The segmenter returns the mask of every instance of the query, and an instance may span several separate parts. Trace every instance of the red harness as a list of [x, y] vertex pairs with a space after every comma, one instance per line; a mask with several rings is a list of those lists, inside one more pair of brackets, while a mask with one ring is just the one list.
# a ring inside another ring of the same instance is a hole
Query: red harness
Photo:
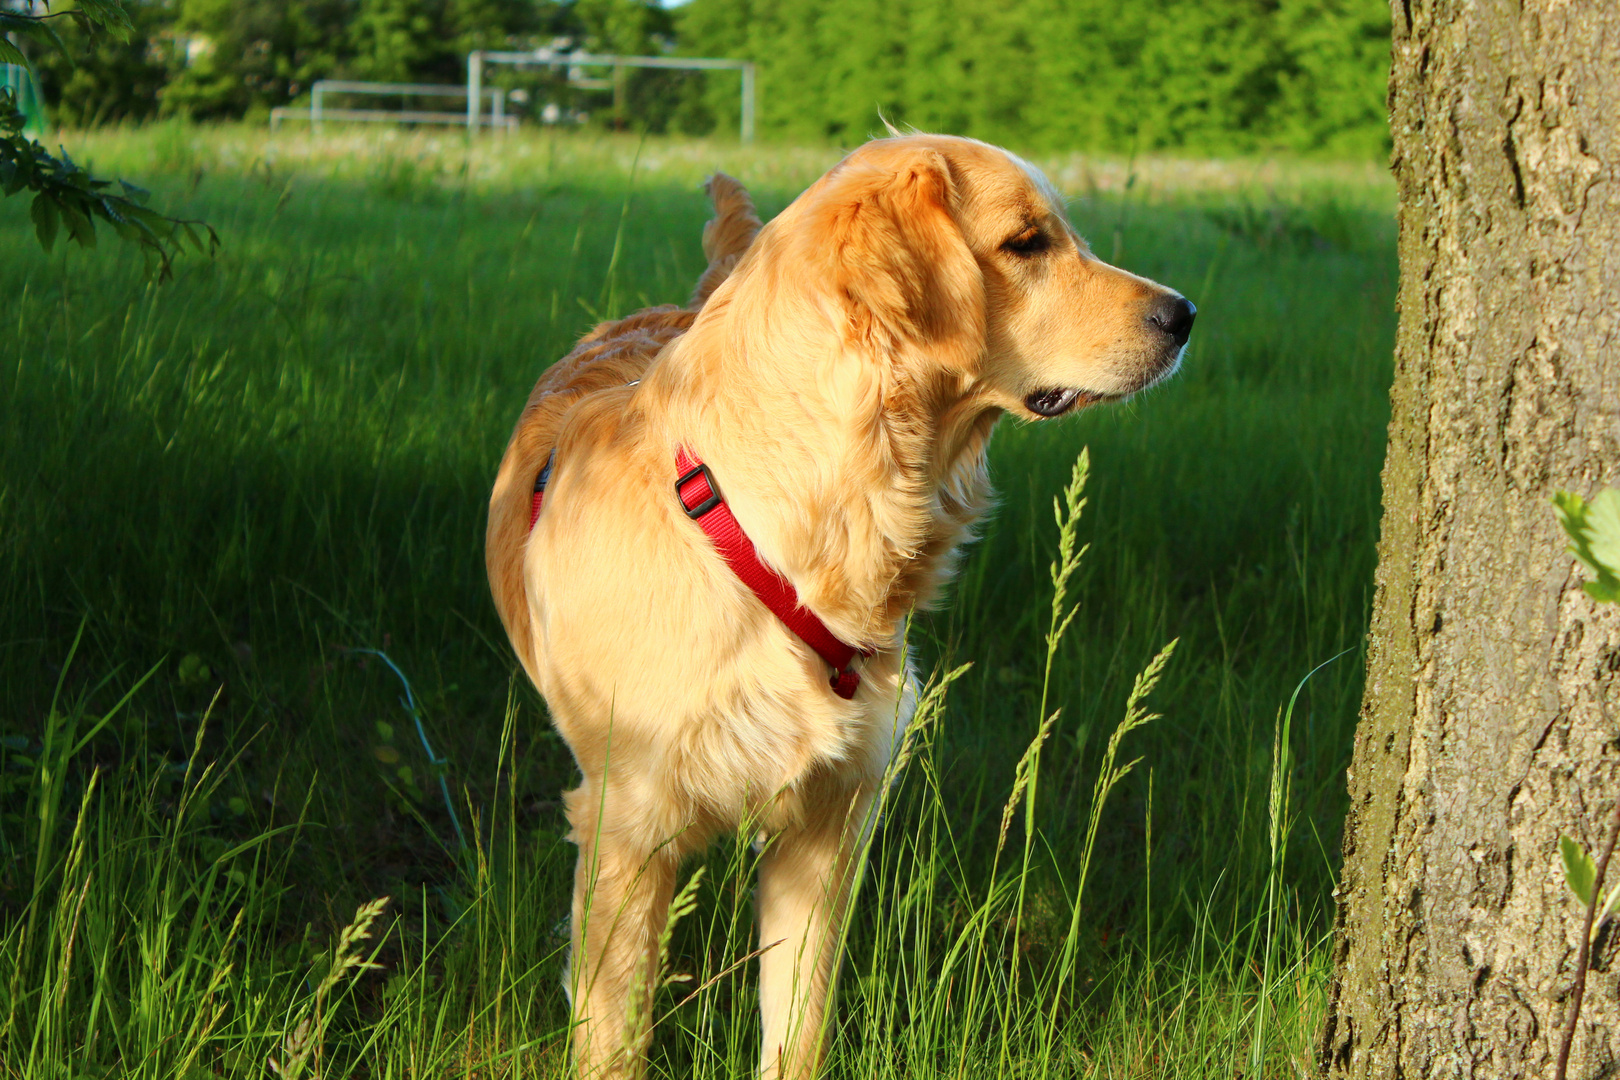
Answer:
[[721, 496], [708, 468], [683, 446], [677, 450], [676, 464], [680, 474], [674, 487], [687, 515], [699, 524], [743, 583], [795, 634], [808, 644], [834, 671], [829, 683], [836, 694], [846, 700], [851, 699], [859, 685], [859, 677], [851, 665], [856, 656], [871, 655], [838, 639], [814, 613], [802, 605], [793, 585], [762, 563], [755, 548]]
[[532, 532], [541, 510], [545, 489], [550, 479], [554, 467], [556, 454], [554, 448], [550, 454], [547, 461], [537, 476], [533, 487], [529, 531]]
[[[859, 676], [852, 666], [855, 657], [872, 655], [838, 639], [814, 613], [802, 605], [792, 584], [762, 563], [755, 548], [721, 496], [709, 469], [683, 446], [677, 450], [676, 464], [679, 475], [674, 488], [687, 516], [697, 522], [737, 576], [784, 625], [808, 645], [834, 670], [828, 684], [841, 699], [851, 700], [859, 685]], [[530, 530], [537, 519], [556, 458], [554, 451], [535, 481], [532, 500]]]

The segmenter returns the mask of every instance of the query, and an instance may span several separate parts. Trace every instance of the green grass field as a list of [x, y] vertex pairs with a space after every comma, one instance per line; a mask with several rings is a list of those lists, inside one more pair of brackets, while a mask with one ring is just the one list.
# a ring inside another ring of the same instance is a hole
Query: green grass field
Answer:
[[[748, 182], [768, 216], [837, 158], [833, 151], [534, 135], [468, 147], [459, 135], [307, 134], [162, 126], [65, 137], [74, 157], [153, 188], [155, 205], [210, 221], [225, 242], [216, 259], [187, 255], [162, 287], [106, 232], [98, 250], [39, 251], [21, 198], [0, 205], [0, 1077], [560, 1077], [568, 1016], [559, 981], [571, 864], [559, 799], [573, 766], [507, 649], [484, 586], [481, 544], [486, 493], [510, 427], [535, 376], [595, 319], [685, 297], [701, 266], [702, 176], [721, 167]], [[915, 619], [913, 638], [924, 671], [972, 663], [919, 734], [884, 815], [854, 919], [829, 1073], [842, 1077], [1290, 1077], [1310, 1072], [1371, 582], [1394, 317], [1393, 189], [1375, 165], [1046, 159], [1098, 254], [1185, 291], [1201, 309], [1183, 375], [1133, 403], [1038, 427], [1003, 423], [991, 452], [1002, 504], [943, 609]], [[672, 943], [651, 1061], [659, 1076], [749, 1077], [756, 1051], [748, 845], [715, 848]], [[1091, 545], [1068, 588], [1080, 614], [1053, 654], [1048, 707], [1062, 709], [997, 852], [1020, 761], [1040, 726], [1058, 530], [1049, 509], [1083, 446], [1092, 463], [1078, 539]], [[1148, 704], [1163, 716], [1123, 735], [1117, 762], [1139, 761], [1099, 804], [1099, 774], [1135, 676], [1171, 638], [1180, 642]], [[339, 940], [364, 902], [389, 897], [364, 939]], [[408, 681], [430, 757], [393, 670], [363, 649], [382, 650]]]

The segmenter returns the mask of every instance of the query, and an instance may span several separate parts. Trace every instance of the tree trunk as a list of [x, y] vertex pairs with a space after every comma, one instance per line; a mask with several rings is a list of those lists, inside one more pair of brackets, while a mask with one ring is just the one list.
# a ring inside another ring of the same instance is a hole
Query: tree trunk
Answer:
[[[1367, 689], [1353, 753], [1333, 981], [1321, 1063], [1330, 1077], [1552, 1077], [1571, 1002], [1584, 910], [1566, 887], [1557, 845], [1561, 833], [1600, 853], [1620, 794], [1619, 712], [1605, 705], [1620, 682], [1620, 613], [1586, 598], [1548, 503], [1557, 488], [1589, 494], [1620, 479], [1620, 367], [1611, 360], [1620, 339], [1620, 11], [1613, 0], [1395, 0], [1390, 104], [1400, 205], [1400, 324]], [[1620, 1057], [1620, 932], [1612, 923], [1597, 939], [1569, 1077], [1611, 1076]]]

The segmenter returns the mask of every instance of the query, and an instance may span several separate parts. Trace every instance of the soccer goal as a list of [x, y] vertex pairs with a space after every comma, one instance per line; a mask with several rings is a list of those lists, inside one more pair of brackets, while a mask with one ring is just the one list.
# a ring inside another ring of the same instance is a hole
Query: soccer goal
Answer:
[[[631, 68], [704, 71], [715, 70], [735, 70], [741, 73], [741, 110], [739, 135], [742, 143], [752, 142], [755, 130], [755, 65], [749, 61], [715, 58], [597, 55], [578, 50], [565, 50], [544, 47], [528, 52], [475, 50], [468, 54], [467, 109], [466, 122], [470, 135], [494, 119], [485, 120], [481, 104], [486, 92], [483, 85], [485, 64], [525, 67], [567, 67], [570, 84], [586, 88], [614, 90], [616, 112], [623, 113], [626, 73]], [[591, 79], [584, 73], [589, 69], [610, 69], [609, 79]]]
[[[441, 84], [389, 83], [336, 80], [320, 80], [312, 84], [309, 108], [285, 106], [272, 109], [270, 120], [272, 131], [287, 119], [306, 120], [318, 131], [323, 120], [428, 124], [462, 124], [466, 115], [459, 111], [432, 111], [417, 109], [371, 109], [331, 108], [325, 101], [326, 95], [363, 95], [398, 97], [403, 105], [407, 99], [432, 98], [461, 99], [472, 92], [469, 87]], [[490, 103], [489, 125], [508, 133], [517, 120], [506, 112], [506, 91], [491, 87], [480, 92]]]

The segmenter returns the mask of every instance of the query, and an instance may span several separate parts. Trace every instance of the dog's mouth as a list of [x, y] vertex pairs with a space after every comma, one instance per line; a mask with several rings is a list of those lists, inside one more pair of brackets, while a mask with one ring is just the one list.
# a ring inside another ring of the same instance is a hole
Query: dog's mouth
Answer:
[[1056, 417], [1078, 406], [1085, 406], [1106, 400], [1108, 395], [1097, 393], [1076, 388], [1056, 388], [1030, 393], [1024, 400], [1025, 407], [1035, 414], [1045, 417]]
[[1072, 387], [1061, 387], [1037, 390], [1026, 395], [1022, 403], [1031, 412], [1044, 418], [1053, 418], [1076, 409], [1098, 404], [1124, 400], [1167, 379], [1178, 370], [1186, 347], [1184, 343], [1165, 353], [1152, 368], [1139, 374], [1133, 386], [1113, 392], [1103, 392]]

